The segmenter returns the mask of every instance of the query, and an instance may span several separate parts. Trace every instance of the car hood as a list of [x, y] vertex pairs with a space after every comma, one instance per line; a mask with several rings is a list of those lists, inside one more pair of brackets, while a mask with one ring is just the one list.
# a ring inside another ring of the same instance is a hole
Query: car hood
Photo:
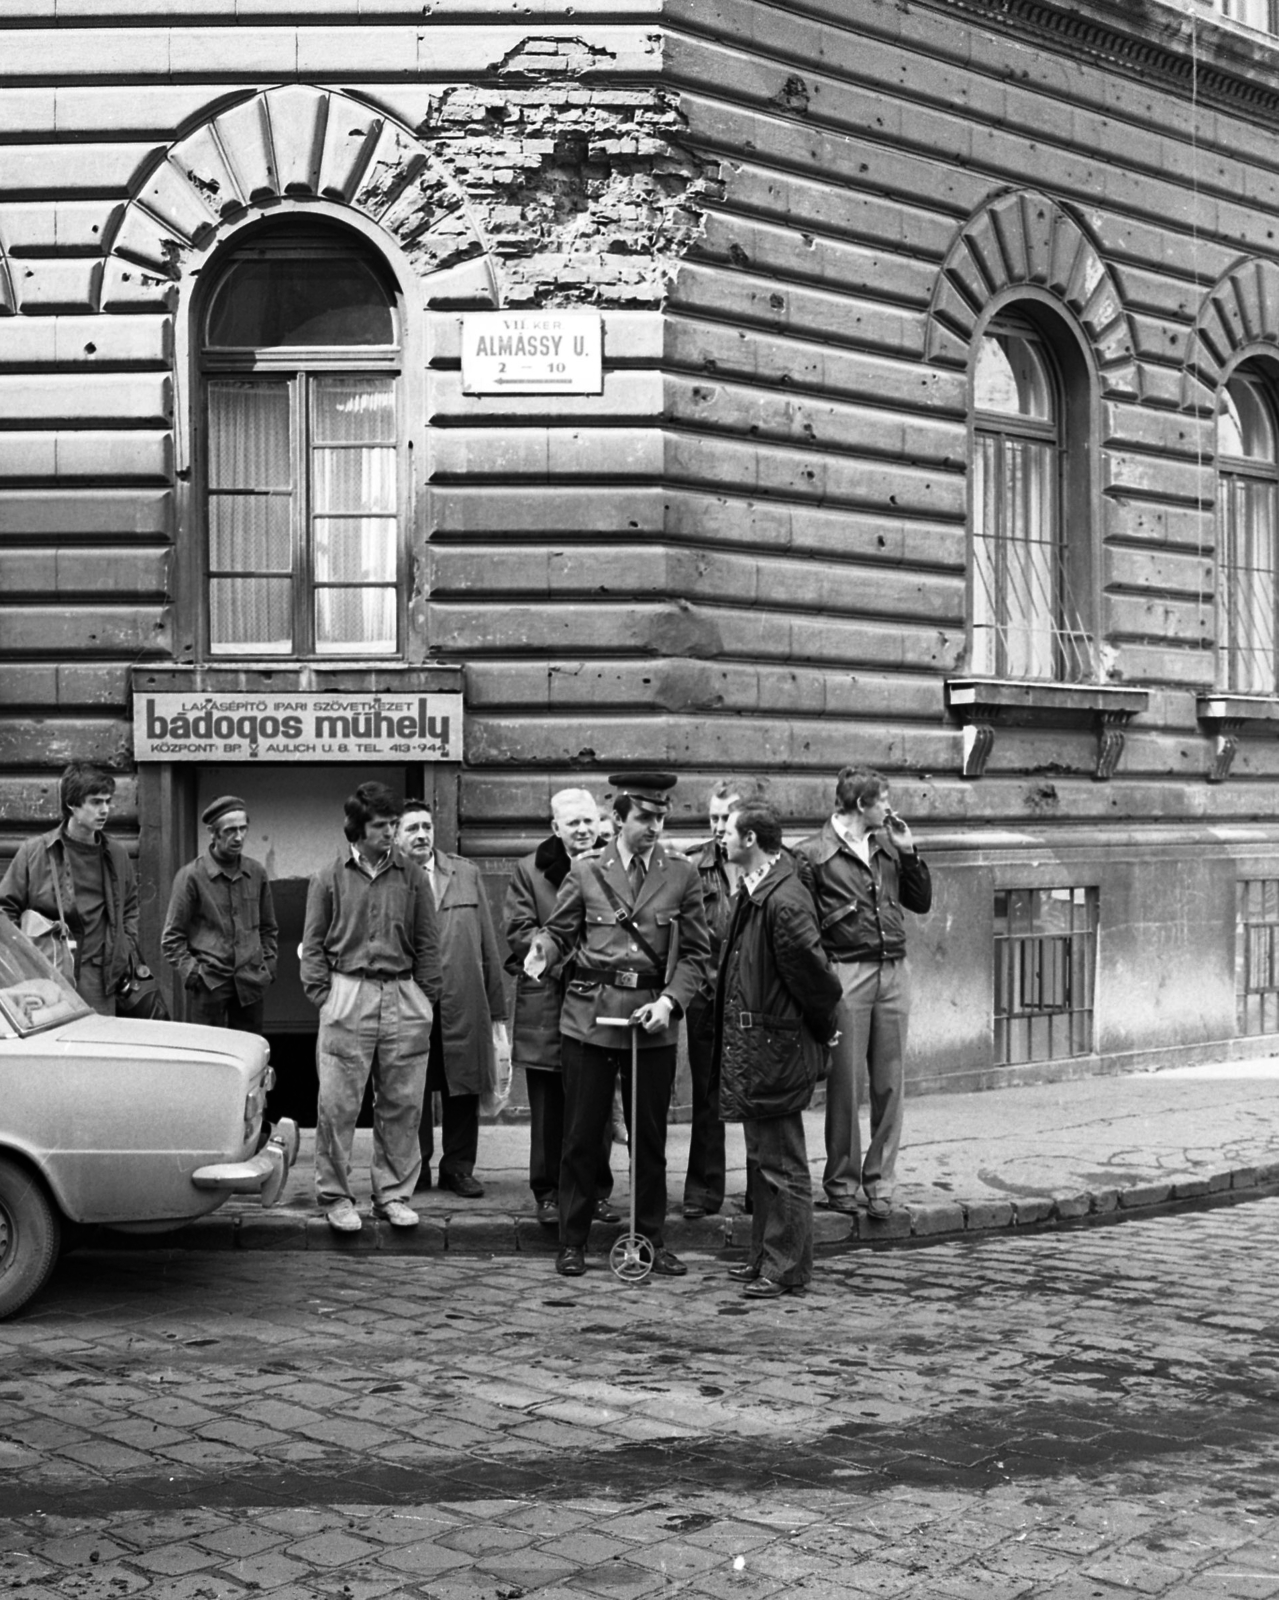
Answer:
[[[45, 1037], [56, 1038], [60, 1045], [103, 1048], [176, 1057], [197, 1055], [206, 1058], [215, 1055], [231, 1059], [251, 1070], [260, 1069], [267, 1059], [266, 1041], [256, 1034], [170, 1021], [165, 1022], [94, 1015], [80, 1018], [50, 1031]], [[28, 1042], [41, 1037], [35, 1034]]]

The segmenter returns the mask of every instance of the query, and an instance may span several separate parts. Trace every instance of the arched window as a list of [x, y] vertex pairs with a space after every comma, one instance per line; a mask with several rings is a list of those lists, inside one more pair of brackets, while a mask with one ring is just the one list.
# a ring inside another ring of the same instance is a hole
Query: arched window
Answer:
[[1279, 439], [1273, 402], [1265, 380], [1245, 366], [1237, 369], [1219, 394], [1216, 425], [1219, 481], [1219, 644], [1221, 677], [1227, 690], [1243, 693], [1274, 695], [1278, 686], [1276, 652], [1276, 518], [1279, 483]]
[[206, 428], [208, 647], [212, 655], [390, 656], [401, 649], [400, 581], [403, 556], [399, 379], [400, 339], [395, 295], [379, 259], [343, 231], [293, 228], [257, 236], [229, 257], [205, 303], [200, 345]]
[[1081, 440], [1071, 437], [1079, 433], [1057, 361], [1039, 331], [1027, 321], [1006, 317], [992, 322], [978, 343], [972, 376], [973, 452], [972, 479], [972, 671], [1004, 678], [1079, 682], [1091, 676], [1093, 650], [1089, 621], [1087, 516], [1074, 532], [1074, 550], [1067, 536], [1067, 505], [1087, 498], [1079, 490]]

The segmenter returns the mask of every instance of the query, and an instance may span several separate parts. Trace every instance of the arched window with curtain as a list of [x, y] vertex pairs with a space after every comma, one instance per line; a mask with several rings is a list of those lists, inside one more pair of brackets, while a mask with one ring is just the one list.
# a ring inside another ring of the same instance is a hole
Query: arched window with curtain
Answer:
[[1218, 634], [1221, 684], [1227, 691], [1274, 696], [1277, 688], [1276, 633], [1276, 543], [1279, 494], [1279, 433], [1271, 390], [1261, 373], [1246, 365], [1238, 368], [1219, 393], [1216, 428], [1219, 520], [1219, 601]]
[[1073, 419], [1082, 397], [1069, 395], [1060, 364], [1039, 329], [1029, 321], [1008, 315], [992, 321], [978, 341], [972, 371], [972, 671], [1001, 678], [1077, 682], [1092, 676], [1094, 650], [1090, 623], [1088, 515], [1069, 521], [1072, 508], [1087, 498], [1078, 489], [1084, 474], [1082, 430]]
[[396, 296], [380, 258], [346, 230], [292, 227], [259, 234], [228, 257], [205, 303], [199, 344], [205, 427], [204, 478], [207, 512], [207, 647], [211, 656], [392, 656], [400, 653], [403, 495], [401, 463], [400, 338]]

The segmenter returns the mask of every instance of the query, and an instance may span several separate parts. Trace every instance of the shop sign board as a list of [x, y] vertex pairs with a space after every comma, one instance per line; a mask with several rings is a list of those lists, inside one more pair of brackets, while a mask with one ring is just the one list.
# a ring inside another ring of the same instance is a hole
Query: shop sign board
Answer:
[[395, 693], [362, 695], [334, 693], [138, 693], [134, 695], [134, 752], [139, 761], [280, 762], [460, 761], [462, 753], [462, 695], [458, 693]]
[[470, 313], [462, 316], [462, 388], [466, 394], [500, 394], [603, 393], [602, 320], [600, 312], [555, 310]]

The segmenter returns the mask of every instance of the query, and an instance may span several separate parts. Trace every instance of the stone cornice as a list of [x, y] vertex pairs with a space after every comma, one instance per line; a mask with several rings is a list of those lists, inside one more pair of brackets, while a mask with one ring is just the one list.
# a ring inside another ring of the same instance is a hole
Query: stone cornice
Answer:
[[1042, 48], [1046, 42], [1068, 46], [1072, 55], [1133, 76], [1171, 92], [1189, 94], [1193, 83], [1198, 101], [1225, 110], [1279, 123], [1279, 41], [1225, 23], [1204, 5], [1197, 9], [1166, 0], [927, 0], [942, 11], [964, 13], [999, 25], [1006, 31]]

